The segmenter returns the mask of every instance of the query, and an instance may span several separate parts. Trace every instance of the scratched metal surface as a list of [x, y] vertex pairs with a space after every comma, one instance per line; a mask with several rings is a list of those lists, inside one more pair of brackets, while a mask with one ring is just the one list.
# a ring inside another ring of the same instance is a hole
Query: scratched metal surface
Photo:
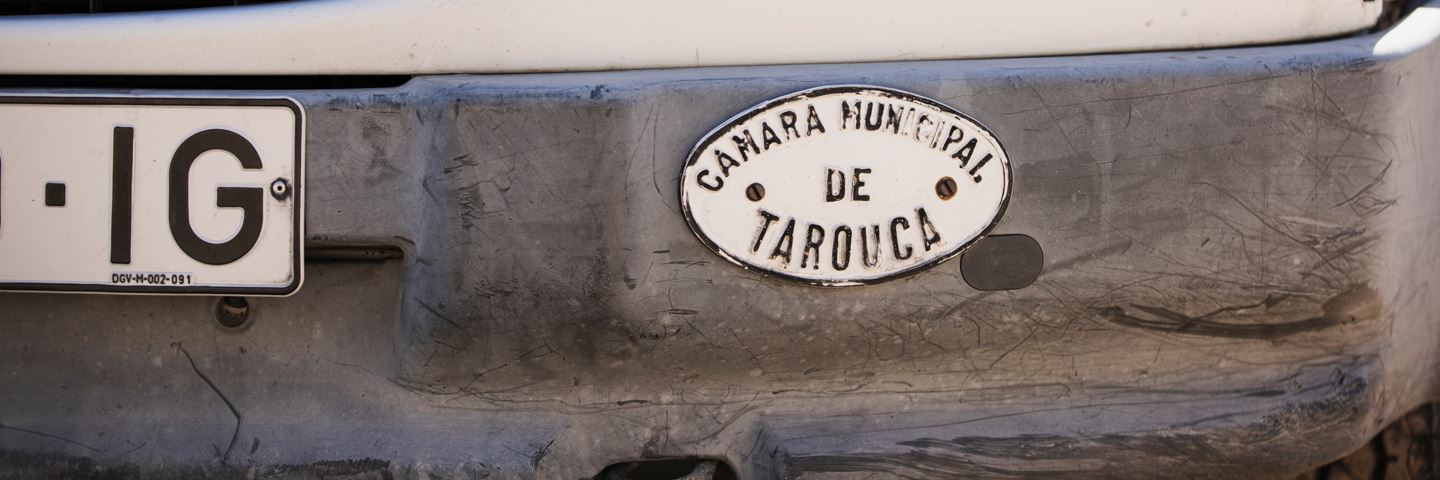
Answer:
[[[1374, 57], [1375, 35], [1303, 45], [1190, 52], [1003, 60], [695, 69], [614, 73], [422, 77], [394, 89], [294, 92], [308, 115], [308, 233], [311, 245], [388, 245], [403, 249], [404, 259], [379, 262], [311, 261], [303, 291], [289, 299], [254, 299], [254, 323], [240, 332], [221, 331], [211, 316], [214, 299], [0, 294], [0, 470], [7, 476], [101, 473], [166, 477], [340, 474], [439, 477], [583, 478], [615, 462], [666, 456], [723, 457], [748, 478], [1027, 477], [1283, 477], [1349, 452], [1398, 414], [1436, 394], [1440, 172], [1440, 47]], [[755, 103], [803, 88], [840, 83], [876, 84], [934, 97], [984, 122], [1010, 149], [1015, 179], [1012, 204], [995, 233], [1025, 233], [1041, 243], [1048, 261], [1037, 283], [1015, 292], [976, 292], [960, 278], [958, 260], [901, 280], [861, 288], [821, 289], [767, 280], [722, 261], [694, 238], [677, 209], [677, 178], [687, 150], [710, 128]]]

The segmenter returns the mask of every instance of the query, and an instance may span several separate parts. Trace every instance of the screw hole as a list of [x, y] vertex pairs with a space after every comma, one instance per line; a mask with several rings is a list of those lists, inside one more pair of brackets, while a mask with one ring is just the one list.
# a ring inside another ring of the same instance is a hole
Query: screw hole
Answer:
[[290, 195], [290, 187], [287, 181], [283, 178], [280, 178], [273, 181], [270, 185], [270, 192], [273, 197], [278, 200], [283, 200]]
[[224, 297], [217, 303], [216, 312], [216, 319], [223, 326], [229, 328], [237, 328], [246, 324], [249, 319], [250, 309], [247, 300], [242, 297]]

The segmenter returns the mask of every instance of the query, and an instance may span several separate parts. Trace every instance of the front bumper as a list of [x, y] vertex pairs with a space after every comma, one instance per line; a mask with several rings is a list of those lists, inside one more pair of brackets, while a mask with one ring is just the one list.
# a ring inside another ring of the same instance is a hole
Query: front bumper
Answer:
[[[251, 299], [253, 324], [236, 332], [215, 325], [215, 299], [0, 293], [0, 463], [11, 471], [63, 476], [96, 469], [159, 476], [343, 473], [421, 476], [587, 478], [613, 463], [656, 457], [722, 458], [748, 478], [887, 474], [903, 477], [1195, 476], [1240, 477], [1289, 475], [1337, 457], [1363, 442], [1396, 416], [1436, 394], [1440, 263], [1440, 48], [1433, 11], [1423, 8], [1391, 32], [1308, 44], [1222, 50], [1047, 58], [524, 75], [419, 77], [398, 88], [289, 91], [308, 110], [307, 285], [291, 298]], [[959, 108], [986, 123], [1008, 145], [1015, 174], [1011, 205], [995, 233], [1024, 233], [1040, 241], [1048, 261], [1037, 283], [1017, 291], [979, 293], [964, 284], [956, 261], [898, 281], [857, 288], [819, 289], [765, 279], [723, 262], [695, 239], [678, 211], [677, 177], [688, 149], [711, 127], [760, 100], [811, 87], [839, 83], [877, 84], [917, 92]]]

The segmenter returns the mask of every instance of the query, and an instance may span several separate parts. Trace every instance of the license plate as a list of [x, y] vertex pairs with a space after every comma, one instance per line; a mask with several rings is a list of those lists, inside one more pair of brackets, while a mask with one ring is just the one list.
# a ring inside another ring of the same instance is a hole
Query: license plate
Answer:
[[0, 97], [0, 290], [174, 294], [289, 295], [302, 283], [303, 109], [290, 99], [225, 99], [73, 96]]

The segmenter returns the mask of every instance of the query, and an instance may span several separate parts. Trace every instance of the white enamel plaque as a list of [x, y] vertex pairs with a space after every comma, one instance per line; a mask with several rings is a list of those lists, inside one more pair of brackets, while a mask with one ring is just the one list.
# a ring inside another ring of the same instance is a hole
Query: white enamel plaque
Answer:
[[682, 175], [681, 200], [688, 224], [699, 238], [719, 255], [749, 270], [787, 280], [825, 286], [871, 284], [923, 270], [958, 255], [984, 235], [998, 222], [1008, 203], [1011, 175], [1007, 155], [992, 133], [972, 119], [939, 102], [906, 92], [874, 86], [831, 86], [796, 92], [751, 108], [714, 129], [691, 152]]
[[303, 110], [289, 99], [226, 99], [74, 96], [0, 97], [0, 290], [132, 293], [286, 295], [299, 288], [302, 276]]

